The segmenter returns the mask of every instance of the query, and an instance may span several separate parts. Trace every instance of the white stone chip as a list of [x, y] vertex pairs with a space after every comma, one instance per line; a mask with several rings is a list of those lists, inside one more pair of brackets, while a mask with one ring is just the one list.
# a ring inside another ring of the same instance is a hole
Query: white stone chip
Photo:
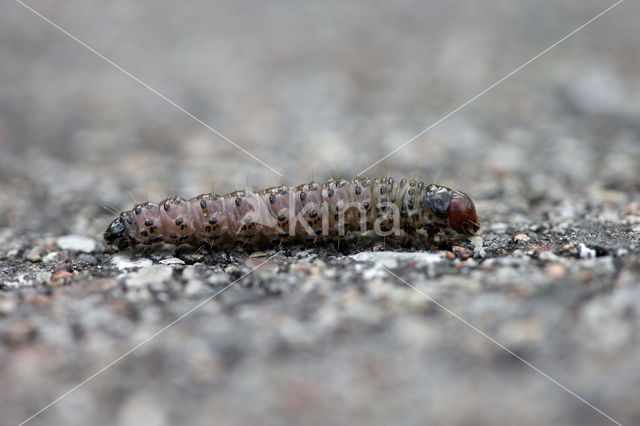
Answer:
[[582, 259], [588, 259], [595, 258], [596, 256], [596, 250], [592, 249], [588, 247], [583, 243], [580, 243], [579, 248], [579, 257]]
[[354, 261], [370, 262], [374, 261], [386, 268], [392, 269], [398, 267], [398, 262], [415, 262], [417, 268], [418, 267], [433, 264], [443, 261], [444, 257], [444, 253], [440, 252], [433, 253], [431, 252], [386, 252], [363, 252], [350, 256]]
[[149, 259], [140, 259], [135, 261], [128, 257], [123, 255], [116, 255], [111, 258], [111, 263], [117, 268], [122, 270], [124, 269], [146, 267], [150, 266], [154, 263]]
[[160, 264], [169, 265], [184, 265], [185, 263], [184, 261], [178, 258], [173, 257], [171, 258], [164, 259], [159, 261]]
[[96, 251], [97, 245], [95, 239], [86, 236], [80, 235], [67, 235], [56, 238], [56, 245], [64, 250], [68, 250], [80, 252], [89, 253]]

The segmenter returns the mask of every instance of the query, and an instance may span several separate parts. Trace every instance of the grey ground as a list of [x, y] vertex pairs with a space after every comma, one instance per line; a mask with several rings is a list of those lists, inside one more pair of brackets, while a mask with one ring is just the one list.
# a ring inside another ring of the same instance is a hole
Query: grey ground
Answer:
[[[453, 312], [624, 425], [640, 424], [640, 80], [639, 5], [629, 0], [385, 161], [387, 175], [418, 177], [464, 190], [476, 201], [483, 225], [478, 238], [436, 252], [366, 239], [335, 245], [205, 253], [168, 247], [109, 255], [99, 236], [113, 216], [101, 206], [130, 207], [129, 197], [157, 200], [176, 191], [185, 198], [209, 191], [213, 180], [217, 192], [279, 184], [282, 179], [12, 1], [0, 4], [0, 425], [18, 424], [227, 285], [238, 282], [47, 410], [29, 424], [324, 424], [597, 425], [614, 423], [454, 317]], [[284, 174], [287, 184], [355, 174], [606, 8], [607, 1], [314, 2], [101, 2], [32, 1], [30, 5]], [[368, 174], [383, 174], [381, 165]]]

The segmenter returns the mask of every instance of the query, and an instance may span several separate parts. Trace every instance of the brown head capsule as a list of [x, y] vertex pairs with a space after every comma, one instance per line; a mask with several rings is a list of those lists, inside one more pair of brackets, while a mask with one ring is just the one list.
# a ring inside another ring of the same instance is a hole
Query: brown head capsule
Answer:
[[454, 190], [452, 192], [449, 209], [449, 226], [454, 230], [462, 234], [471, 235], [475, 233], [479, 228], [479, 222], [473, 201], [465, 194], [459, 191]]

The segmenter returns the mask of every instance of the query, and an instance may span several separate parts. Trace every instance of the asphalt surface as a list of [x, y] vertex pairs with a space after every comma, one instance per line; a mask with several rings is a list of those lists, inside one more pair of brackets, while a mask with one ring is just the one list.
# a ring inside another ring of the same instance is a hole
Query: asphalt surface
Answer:
[[[156, 201], [175, 193], [188, 198], [215, 188], [216, 192], [354, 176], [614, 4], [606, 1], [406, 2], [325, 2], [309, 4], [282, 2], [159, 2], [113, 3], [33, 1], [29, 5], [105, 57], [101, 58], [15, 1], [0, 6], [0, 425], [16, 425], [32, 417], [28, 424], [304, 424], [561, 425], [640, 424], [640, 81], [639, 5], [623, 2], [366, 172], [368, 176], [417, 177], [463, 190], [475, 200], [482, 226], [476, 238], [435, 249], [377, 240], [371, 236], [330, 244], [210, 252], [162, 245], [145, 250], [108, 252], [100, 236], [117, 211], [131, 208], [133, 199]], [[245, 153], [201, 123], [216, 130], [251, 154]]]

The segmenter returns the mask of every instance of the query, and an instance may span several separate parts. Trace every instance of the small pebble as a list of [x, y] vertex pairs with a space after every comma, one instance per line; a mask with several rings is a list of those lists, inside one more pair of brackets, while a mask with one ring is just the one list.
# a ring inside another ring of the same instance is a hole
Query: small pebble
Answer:
[[16, 303], [15, 299], [12, 299], [9, 298], [5, 299], [0, 299], [0, 316], [6, 316], [10, 314], [14, 311], [16, 306]]
[[57, 238], [56, 242], [57, 246], [64, 250], [76, 251], [79, 252], [90, 253], [96, 251], [97, 245], [95, 239], [88, 237], [80, 235], [68, 235]]
[[470, 257], [470, 252], [466, 248], [459, 246], [452, 246], [452, 252], [457, 255], [463, 260], [465, 260]]
[[567, 274], [567, 268], [560, 263], [551, 263], [545, 267], [545, 272], [549, 278], [555, 279], [559, 279], [564, 278]]
[[170, 266], [164, 265], [151, 265], [130, 274], [126, 281], [127, 288], [137, 288], [157, 284], [162, 287], [164, 283], [172, 278], [173, 270]]
[[579, 280], [585, 283], [589, 282], [593, 279], [593, 275], [590, 271], [584, 270], [579, 272]]
[[36, 280], [41, 283], [45, 283], [49, 281], [51, 279], [52, 275], [52, 273], [47, 271], [43, 271], [36, 274]]
[[51, 252], [46, 255], [42, 258], [42, 262], [46, 265], [49, 265], [54, 263], [58, 261], [60, 254], [57, 252]]
[[37, 249], [35, 249], [33, 250], [27, 254], [26, 259], [34, 263], [37, 262], [39, 262], [42, 258], [40, 251]]
[[71, 267], [67, 263], [60, 261], [61, 262], [57, 262], [54, 267], [54, 272], [71, 272]]
[[596, 256], [596, 250], [592, 249], [588, 247], [583, 243], [582, 242], [579, 246], [579, 257], [582, 259], [588, 259], [595, 258]]
[[228, 284], [232, 281], [230, 276], [225, 273], [215, 273], [211, 275], [210, 275], [207, 280], [208, 283], [214, 285], [219, 285]]
[[160, 264], [169, 265], [184, 265], [185, 263], [184, 261], [178, 258], [173, 257], [171, 258], [164, 259], [159, 261]]
[[97, 265], [98, 261], [96, 257], [88, 254], [83, 253], [78, 256], [78, 260], [85, 263], [89, 265]]
[[514, 236], [513, 241], [517, 243], [522, 242], [527, 242], [531, 240], [531, 238], [527, 235], [523, 233], [521, 233]]
[[206, 293], [211, 293], [211, 289], [202, 282], [198, 280], [189, 280], [185, 286], [184, 292], [187, 297], [191, 297], [205, 294]]
[[150, 266], [154, 263], [149, 259], [145, 258], [137, 260], [133, 260], [127, 256], [120, 255], [111, 257], [111, 263], [118, 269], [124, 269], [146, 267]]
[[61, 285], [65, 283], [65, 282], [69, 282], [73, 276], [73, 273], [64, 270], [60, 270], [56, 272], [55, 272], [51, 278], [50, 283], [53, 285]]
[[625, 208], [625, 212], [631, 215], [636, 216], [640, 216], [640, 203], [636, 202], [630, 202]]

